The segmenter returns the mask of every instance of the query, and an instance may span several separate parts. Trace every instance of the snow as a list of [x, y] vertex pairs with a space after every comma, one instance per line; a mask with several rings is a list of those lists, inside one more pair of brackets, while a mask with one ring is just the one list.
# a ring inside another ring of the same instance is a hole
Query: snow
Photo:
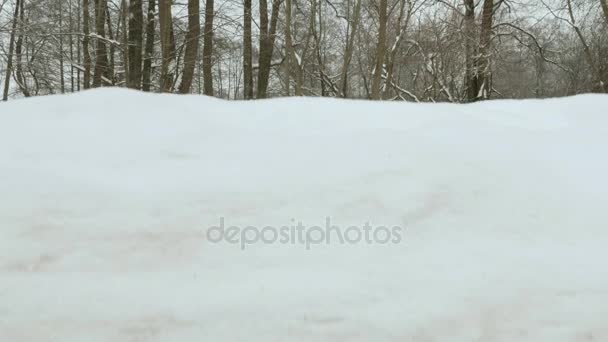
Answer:
[[[204, 97], [143, 94], [107, 88], [78, 94], [12, 101], [0, 106], [0, 338], [7, 341], [337, 341], [608, 341], [608, 271], [608, 221], [607, 96], [591, 95], [543, 101], [492, 101], [469, 105], [389, 103], [300, 98], [249, 102], [228, 102]], [[328, 215], [337, 226], [372, 224], [404, 227], [403, 240], [398, 244], [315, 245], [309, 250], [299, 244], [252, 244], [243, 249], [228, 243], [214, 244], [206, 240], [206, 230], [224, 217], [228, 224], [257, 226], [290, 224], [291, 219], [322, 225]]]

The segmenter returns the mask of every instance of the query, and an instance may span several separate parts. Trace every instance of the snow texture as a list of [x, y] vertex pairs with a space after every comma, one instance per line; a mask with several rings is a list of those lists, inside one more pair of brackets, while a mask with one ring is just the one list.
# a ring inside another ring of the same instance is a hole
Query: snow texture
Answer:
[[[608, 341], [608, 157], [608, 96], [590, 95], [551, 100], [493, 101], [470, 105], [389, 103], [300, 98], [249, 102], [228, 102], [204, 97], [142, 94], [123, 90], [105, 89], [70, 95], [13, 101], [0, 106], [0, 341], [467, 341]], [[255, 244], [244, 250], [227, 243], [211, 244], [204, 233], [223, 216], [230, 225], [287, 225], [292, 218], [310, 224], [323, 224], [327, 215], [342, 227], [371, 223], [405, 227], [402, 243], [385, 245], [319, 245], [307, 250], [300, 245]]]

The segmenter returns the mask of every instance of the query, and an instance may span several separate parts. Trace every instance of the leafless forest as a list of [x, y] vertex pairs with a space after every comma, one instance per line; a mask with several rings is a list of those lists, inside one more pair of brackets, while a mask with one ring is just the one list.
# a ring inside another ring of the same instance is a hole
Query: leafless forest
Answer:
[[540, 98], [608, 91], [608, 0], [258, 0], [57, 0], [0, 0], [0, 68], [4, 99], [74, 92], [96, 87], [117, 86], [152, 92], [205, 94], [227, 99], [249, 99], [285, 96], [316, 96], [424, 102], [470, 102], [493, 98]]

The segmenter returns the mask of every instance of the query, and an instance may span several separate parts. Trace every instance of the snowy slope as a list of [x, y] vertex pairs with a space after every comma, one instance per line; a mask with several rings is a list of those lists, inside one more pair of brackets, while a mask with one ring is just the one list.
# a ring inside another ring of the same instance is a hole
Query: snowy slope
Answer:
[[[0, 341], [439, 341], [608, 341], [608, 97], [591, 95], [544, 101], [496, 101], [471, 105], [405, 104], [309, 99], [288, 99], [253, 102], [227, 102], [201, 97], [162, 96], [107, 89], [70, 95], [0, 103]], [[291, 219], [322, 225], [328, 215], [341, 227], [366, 223], [405, 227], [401, 244], [314, 245], [309, 251], [303, 245], [254, 243], [244, 250], [230, 243], [213, 244], [206, 237], [206, 230], [224, 217], [228, 224], [261, 226], [290, 224]]]

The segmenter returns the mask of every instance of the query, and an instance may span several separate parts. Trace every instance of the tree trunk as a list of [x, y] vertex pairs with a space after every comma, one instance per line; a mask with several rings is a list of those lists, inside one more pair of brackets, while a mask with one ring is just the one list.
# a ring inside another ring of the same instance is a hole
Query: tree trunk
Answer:
[[580, 28], [576, 24], [571, 2], [571, 0], [567, 0], [566, 2], [569, 16], [573, 27], [580, 41], [583, 46], [583, 50], [588, 64], [591, 69], [594, 78], [597, 85], [602, 92], [608, 92], [608, 86], [601, 79], [600, 72], [590, 48]]
[[148, 0], [148, 8], [146, 28], [146, 37], [145, 58], [143, 63], [142, 78], [142, 90], [148, 92], [151, 90], [151, 82], [152, 60], [154, 52], [155, 26], [155, 14], [156, 0]]
[[268, 7], [267, 0], [259, 0], [259, 12], [260, 16], [259, 33], [259, 40], [258, 63], [258, 81], [257, 98], [266, 98], [267, 83], [269, 81], [262, 76], [266, 73], [265, 69], [266, 63], [265, 59], [267, 54], [268, 44], [269, 39], [268, 36]]
[[379, 29], [378, 44], [376, 52], [376, 60], [373, 77], [372, 86], [371, 98], [374, 100], [379, 100], [381, 93], [381, 84], [386, 48], [387, 14], [387, 10], [388, 4], [387, 0], [380, 0], [379, 15]]
[[[387, 84], [383, 93], [383, 98], [386, 99], [389, 97], [389, 91], [394, 85], [393, 79], [394, 77], [395, 60], [397, 59], [397, 54], [400, 45], [403, 40], [407, 30], [412, 13], [413, 9], [413, 5], [409, 3], [409, 1], [404, 0], [400, 0], [400, 6], [399, 15], [397, 23], [397, 27], [398, 29], [394, 44], [391, 46], [389, 55], [387, 55], [387, 67], [386, 65], [387, 72], [385, 84]], [[407, 11], [405, 10], [406, 2], [410, 5]], [[405, 21], [402, 25], [403, 19]]]
[[60, 86], [60, 90], [63, 95], [65, 92], [65, 81], [64, 68], [63, 45], [63, 35], [60, 34], [63, 33], [63, 10], [62, 1], [58, 1], [58, 32], [60, 33], [58, 38], [59, 42], [58, 46], [59, 52], [59, 66]]
[[205, 11], [204, 36], [203, 57], [203, 78], [204, 94], [206, 95], [213, 96], [213, 84], [212, 65], [213, 43], [213, 31], [214, 9], [214, 0], [206, 0]]
[[244, 0], [244, 34], [243, 61], [244, 83], [244, 99], [253, 99], [253, 75], [252, 44], [252, 0]]
[[478, 63], [477, 67], [478, 71], [478, 78], [477, 85], [478, 91], [477, 98], [482, 99], [487, 99], [490, 97], [492, 88], [491, 81], [491, 35], [493, 23], [494, 7], [494, 0], [485, 0], [483, 5], [482, 14], [482, 20], [480, 38], [480, 46]]
[[[70, 66], [70, 91], [73, 93], [75, 90], [74, 65], [74, 49], [73, 36], [71, 33], [69, 36], [69, 44]], [[73, 23], [73, 5], [72, 0], [69, 0], [68, 5], [68, 14], [69, 20], [68, 25], [68, 29], [70, 33], [74, 32]]]
[[24, 1], [20, 1], [20, 13], [19, 18], [20, 26], [20, 32], [19, 37], [17, 41], [15, 50], [16, 64], [16, 68], [15, 72], [18, 85], [22, 92], [25, 97], [30, 97], [31, 95], [27, 86], [25, 77], [23, 73], [22, 58], [22, 50], [23, 42], [25, 38], [25, 30], [24, 5]]
[[[128, 70], [129, 68], [127, 83], [128, 87], [134, 89], [141, 89], [142, 79], [142, 59], [143, 37], [143, 15], [142, 0], [130, 0], [129, 5], [128, 43]], [[126, 27], [122, 28], [126, 30]]]
[[318, 31], [317, 33], [316, 26], [316, 18], [312, 17], [313, 23], [313, 28], [312, 33], [315, 44], [315, 56], [317, 60], [317, 67], [318, 75], [321, 91], [321, 97], [325, 97], [327, 95], [325, 79], [325, 73], [324, 60], [321, 51], [321, 36], [323, 35], [322, 10], [322, 6], [323, 5], [319, 4], [317, 12], [319, 24]]
[[90, 75], [91, 77], [91, 58], [89, 50], [90, 34], [90, 23], [89, 4], [89, 0], [83, 0], [82, 6], [83, 16], [83, 33], [84, 35], [82, 43], [83, 45], [83, 56], [84, 66], [83, 85], [84, 89], [89, 89], [91, 84]]
[[7, 101], [9, 92], [10, 82], [12, 71], [13, 47], [14, 49], [16, 31], [19, 14], [20, 8], [20, 4], [22, 0], [16, 0], [12, 26], [11, 37], [10, 35], [9, 46], [5, 78], [5, 81], [3, 95], [3, 101]]
[[362, 0], [356, 0], [354, 12], [352, 20], [352, 25], [350, 33], [350, 37], [347, 38], [347, 42], [344, 55], [340, 81], [339, 88], [340, 86], [340, 92], [339, 96], [344, 98], [348, 97], [348, 71], [352, 57], [354, 49], [354, 44], [356, 37], [360, 19], [361, 5]]
[[477, 98], [478, 91], [477, 82], [477, 73], [475, 69], [475, 50], [474, 46], [475, 36], [475, 0], [464, 0], [466, 9], [465, 13], [464, 22], [465, 55], [465, 82], [467, 102], [474, 102]]
[[[82, 5], [80, 0], [76, 0], [78, 4], [76, 10], [77, 15], [76, 16], [76, 32], [81, 32]], [[82, 51], [81, 47], [80, 40], [77, 40], [76, 47], [76, 57], [78, 66], [83, 65], [82, 60]], [[81, 91], [81, 76], [82, 72], [79, 66], [76, 70], [76, 91]]]
[[257, 98], [266, 98], [272, 60], [277, 23], [281, 0], [273, 0], [272, 15], [269, 29], [268, 24], [268, 19], [267, 0], [260, 0], [260, 39], [259, 58], [258, 81]]
[[[111, 85], [115, 85], [115, 45], [111, 43], [109, 45], [109, 53], [108, 66], [104, 75], [110, 82]], [[114, 41], [115, 39], [114, 34], [112, 29], [111, 16], [108, 8], [106, 6], [106, 13], [107, 35], [109, 40]], [[120, 25], [124, 21], [120, 20], [117, 29], [117, 36], [120, 30]], [[126, 38], [123, 41], [123, 46], [127, 45]], [[121, 17], [123, 17], [124, 12], [121, 7]], [[125, 0], [123, 0], [120, 6], [123, 6]], [[128, 69], [124, 71], [128, 73]]]
[[181, 83], [178, 91], [183, 94], [189, 93], [192, 85], [198, 52], [200, 29], [200, 21], [199, 0], [188, 0], [188, 31], [186, 35], [186, 45], [184, 61], [184, 68]]
[[173, 0], [159, 0], [159, 11], [160, 27], [161, 43], [162, 57], [161, 68], [160, 91], [163, 92], [170, 92], [173, 90], [175, 66], [175, 42], [172, 21], [171, 4]]
[[96, 32], [99, 37], [96, 40], [96, 60], [92, 87], [100, 87], [102, 84], [103, 78], [107, 73], [108, 60], [107, 57], [107, 52], [105, 40], [105, 20], [107, 0], [95, 0], [96, 4]]
[[290, 96], [291, 73], [295, 60], [292, 38], [291, 34], [292, 16], [292, 4], [291, 0], [286, 0], [285, 13], [285, 66], [286, 88], [286, 95]]

